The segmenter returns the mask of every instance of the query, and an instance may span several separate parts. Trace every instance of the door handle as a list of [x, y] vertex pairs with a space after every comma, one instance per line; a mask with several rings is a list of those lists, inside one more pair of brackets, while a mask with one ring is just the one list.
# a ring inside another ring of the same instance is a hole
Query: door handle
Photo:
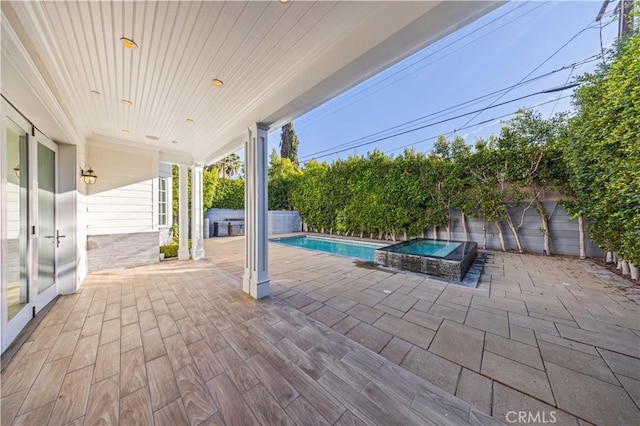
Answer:
[[56, 248], [58, 248], [60, 244], [60, 238], [64, 238], [67, 236], [65, 235], [60, 235], [60, 234], [59, 230], [56, 230]]

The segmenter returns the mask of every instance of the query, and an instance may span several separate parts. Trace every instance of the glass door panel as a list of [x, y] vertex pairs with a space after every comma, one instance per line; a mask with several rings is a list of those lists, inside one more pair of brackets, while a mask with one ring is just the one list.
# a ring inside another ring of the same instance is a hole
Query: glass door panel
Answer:
[[38, 142], [37, 147], [38, 187], [38, 222], [40, 239], [38, 245], [38, 295], [55, 284], [55, 256], [57, 240], [56, 238], [55, 215], [55, 152]]
[[9, 118], [5, 118], [7, 153], [5, 171], [6, 169], [7, 237], [7, 286], [6, 290], [7, 306], [7, 322], [11, 321], [29, 302], [28, 274], [27, 265], [28, 224], [28, 195], [27, 188], [28, 182], [27, 139], [28, 133]]

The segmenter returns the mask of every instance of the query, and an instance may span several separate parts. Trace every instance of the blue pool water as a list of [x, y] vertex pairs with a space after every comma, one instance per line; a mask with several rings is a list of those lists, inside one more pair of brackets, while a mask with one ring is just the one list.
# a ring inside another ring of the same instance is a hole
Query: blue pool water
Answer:
[[458, 247], [460, 246], [460, 242], [451, 242], [432, 240], [418, 240], [406, 245], [392, 248], [392, 251], [400, 253], [441, 258], [446, 257]]
[[310, 236], [301, 236], [299, 237], [277, 238], [269, 240], [270, 241], [286, 245], [314, 250], [359, 259], [365, 261], [374, 261], [374, 253], [376, 249], [386, 246], [386, 244], [380, 244], [361, 242], [354, 242], [343, 240]]

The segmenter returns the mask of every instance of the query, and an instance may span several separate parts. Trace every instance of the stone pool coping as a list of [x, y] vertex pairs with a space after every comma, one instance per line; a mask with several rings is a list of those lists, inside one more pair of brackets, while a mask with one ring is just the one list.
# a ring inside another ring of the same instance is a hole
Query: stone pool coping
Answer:
[[374, 263], [380, 265], [397, 269], [426, 274], [460, 282], [464, 279], [466, 273], [477, 256], [477, 243], [473, 242], [449, 241], [461, 244], [445, 257], [434, 257], [423, 255], [418, 255], [398, 252], [397, 250], [420, 241], [440, 241], [424, 238], [415, 238], [410, 240], [377, 249], [374, 255]]

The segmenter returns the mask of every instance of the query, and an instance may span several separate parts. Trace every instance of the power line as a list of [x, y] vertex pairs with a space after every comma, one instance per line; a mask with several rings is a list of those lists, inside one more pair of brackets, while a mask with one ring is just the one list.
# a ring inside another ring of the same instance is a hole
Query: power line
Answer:
[[[449, 118], [410, 129], [382, 137], [353, 146], [335, 151], [331, 153], [318, 156], [311, 158], [322, 158], [349, 150], [355, 148], [357, 148], [368, 145], [395, 137], [410, 133], [450, 121], [483, 111], [501, 106], [540, 94], [553, 93], [559, 91], [565, 90], [569, 88], [575, 87], [580, 83], [574, 83], [570, 85], [541, 91], [526, 95], [486, 107]], [[307, 155], [304, 159], [310, 158]]]
[[[386, 86], [394, 84], [425, 68], [434, 64], [456, 52], [504, 27], [509, 24], [533, 12], [548, 3], [550, 1], [546, 1], [504, 23], [488, 32], [477, 37], [465, 44], [411, 72], [404, 75], [394, 81], [389, 82], [389, 79], [413, 67], [466, 38], [483, 29], [502, 18], [516, 11], [528, 3], [523, 3], [515, 8], [495, 18], [489, 22], [457, 39], [402, 68], [393, 72], [389, 76], [382, 73], [375, 76], [380, 78], [384, 77]], [[303, 128], [316, 121], [329, 115], [332, 115], [376, 93], [375, 92], [366, 94], [369, 90], [376, 87], [378, 83], [370, 80], [370, 84], [364, 83], [355, 91], [345, 96], [334, 104], [334, 106], [349, 99], [349, 97], [355, 97], [361, 94], [366, 95], [355, 99], [351, 102], [338, 108], [334, 108], [330, 111], [322, 115], [314, 117], [314, 119], [301, 124], [298, 128]]]
[[[454, 134], [460, 130], [464, 130], [478, 126], [484, 124], [490, 123], [507, 117], [512, 116], [518, 113], [518, 111], [512, 112], [485, 120], [484, 121], [456, 129], [453, 130], [446, 133], [443, 133], [433, 136], [417, 141], [404, 145], [400, 147], [395, 148], [382, 152], [388, 153], [413, 146], [417, 144], [426, 142], [432, 140], [436, 139], [442, 134], [446, 137], [448, 137]], [[537, 104], [533, 107], [537, 107], [562, 100], [570, 97], [573, 95], [566, 95]]]
[[[560, 96], [556, 101], [549, 115], [549, 118], [551, 118], [559, 102], [560, 98]], [[567, 77], [566, 82], [565, 80], [565, 85], [568, 84], [575, 69], [576, 68], [572, 68]], [[562, 92], [559, 94], [562, 95]]]
[[[588, 29], [598, 27], [590, 27], [591, 23], [572, 37], [546, 59], [521, 79], [515, 84], [506, 88], [474, 99], [422, 117], [400, 124], [342, 144], [301, 157], [301, 162], [314, 157], [320, 158], [391, 138], [462, 117], [473, 114], [477, 114], [466, 122], [459, 130], [464, 129], [485, 110], [505, 104], [495, 104], [512, 90], [539, 78], [526, 79], [532, 74], [546, 63], [581, 34]], [[468, 106], [479, 102], [483, 99], [492, 97], [497, 94], [501, 94], [488, 105], [490, 106], [472, 112], [411, 129], [382, 136], [372, 140], [364, 141], [375, 136], [383, 135], [395, 129], [404, 128], [417, 122], [423, 122], [428, 118], [439, 117], [451, 112], [463, 109], [465, 105]], [[592, 55], [592, 56], [571, 65], [572, 71], [576, 68], [597, 59], [602, 55]], [[568, 67], [563, 67], [559, 69], [543, 75], [538, 78], [548, 75], [570, 68]], [[325, 153], [338, 147], [345, 147], [345, 148], [326, 154]], [[609, 24], [616, 19], [613, 19], [604, 26]], [[519, 98], [505, 103], [519, 100]], [[362, 143], [357, 144], [355, 143], [362, 141]], [[533, 96], [534, 94], [526, 96]]]
[[[332, 147], [309, 154], [304, 156], [303, 159], [307, 159], [312, 157], [332, 150], [339, 147], [347, 147], [356, 143], [364, 141], [372, 137], [380, 136], [393, 130], [402, 128], [412, 124], [418, 124], [425, 121], [429, 118], [437, 118], [462, 109], [480, 102], [485, 99], [496, 95], [507, 90], [514, 88], [514, 86], [509, 86], [490, 93], [460, 103], [399, 124], [367, 135], [353, 140], [336, 145]], [[599, 59], [599, 55], [595, 54], [569, 65], [563, 66], [555, 70], [537, 76], [521, 82], [518, 86], [522, 86], [567, 69], [575, 69], [587, 63], [595, 61]]]
[[[594, 28], [599, 28], [597, 27], [593, 27], [592, 24], [597, 21], [595, 19], [582, 29], [575, 34], [570, 39], [557, 49], [548, 57], [542, 62], [535, 67], [520, 80], [516, 85], [520, 84], [523, 81], [540, 68], [550, 60], [558, 53], [568, 45], [585, 31]], [[511, 91], [510, 89], [491, 102], [488, 106], [491, 106]], [[464, 125], [467, 125], [477, 118], [483, 111], [479, 111], [479, 112], [468, 120]]]

